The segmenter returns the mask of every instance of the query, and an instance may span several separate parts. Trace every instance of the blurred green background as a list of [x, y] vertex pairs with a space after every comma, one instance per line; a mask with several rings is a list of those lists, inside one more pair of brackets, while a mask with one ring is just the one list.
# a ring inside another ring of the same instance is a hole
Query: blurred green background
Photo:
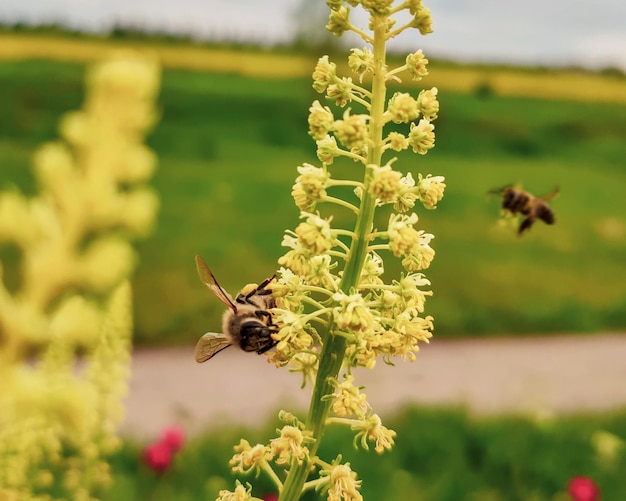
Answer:
[[[430, 66], [434, 81], [422, 80], [423, 87], [438, 86], [441, 109], [436, 125], [437, 145], [428, 155], [400, 154], [395, 168], [404, 171], [445, 176], [448, 187], [437, 211], [421, 211], [419, 227], [435, 234], [436, 259], [427, 273], [435, 295], [427, 303], [427, 312], [435, 317], [436, 335], [446, 337], [605, 331], [626, 328], [626, 99], [603, 96], [596, 103], [593, 88], [580, 89], [578, 98], [550, 100], [532, 94], [514, 96], [498, 83], [507, 72], [527, 81], [566, 81], [567, 71], [463, 66], [435, 62]], [[256, 52], [258, 57], [271, 58], [263, 64], [264, 77], [232, 71], [210, 71], [165, 67], [160, 101], [161, 119], [148, 140], [161, 162], [153, 182], [163, 202], [155, 234], [139, 244], [140, 264], [134, 280], [137, 344], [192, 343], [205, 331], [218, 329], [222, 307], [199, 282], [194, 269], [194, 254], [202, 255], [224, 287], [233, 293], [250, 281], [257, 282], [272, 274], [283, 251], [280, 245], [283, 231], [296, 225], [299, 215], [289, 192], [302, 162], [317, 163], [314, 143], [307, 133], [307, 116], [311, 100], [324, 98], [312, 90], [309, 76], [283, 76], [293, 54]], [[49, 58], [0, 60], [0, 189], [15, 185], [28, 192], [34, 190], [31, 163], [32, 153], [40, 143], [57, 138], [57, 124], [63, 113], [81, 106], [85, 63], [53, 60], [64, 57], [52, 54]], [[557, 222], [551, 228], [539, 222], [525, 236], [517, 237], [514, 227], [499, 224], [499, 200], [487, 196], [488, 190], [516, 182], [538, 196], [560, 186], [560, 194], [552, 203]], [[591, 75], [597, 84], [626, 87], [624, 74]], [[207, 66], [219, 67], [223, 53], [206, 51]], [[387, 277], [396, 277], [401, 269], [392, 257], [387, 266]], [[335, 178], [355, 166], [347, 162], [332, 167]], [[198, 51], [197, 47], [174, 44], [182, 62], [186, 51]], [[384, 228], [388, 215], [383, 209], [376, 223]], [[471, 73], [473, 85], [462, 84]], [[573, 89], [563, 86], [564, 97]]]

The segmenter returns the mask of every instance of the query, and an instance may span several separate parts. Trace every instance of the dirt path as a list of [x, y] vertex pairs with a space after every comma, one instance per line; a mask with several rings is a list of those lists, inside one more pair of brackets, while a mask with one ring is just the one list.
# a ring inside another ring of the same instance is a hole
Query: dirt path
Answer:
[[[464, 405], [473, 412], [484, 414], [508, 412], [538, 413], [543, 415], [588, 410], [605, 410], [626, 407], [626, 334], [605, 334], [592, 336], [558, 336], [546, 338], [522, 338], [449, 341], [437, 339], [422, 349], [415, 363], [398, 362], [394, 368], [380, 363], [373, 371], [361, 370], [356, 372], [357, 383], [364, 386], [370, 405], [382, 416], [391, 414], [405, 404]], [[246, 424], [265, 423], [281, 406], [292, 411], [307, 408], [310, 388], [300, 389], [301, 377], [266, 363], [265, 358], [230, 348], [205, 364], [196, 364], [193, 359], [193, 346], [162, 349], [141, 349], [134, 353], [124, 433], [146, 438], [155, 436], [162, 427], [175, 423], [181, 424], [190, 434], [219, 424]]]

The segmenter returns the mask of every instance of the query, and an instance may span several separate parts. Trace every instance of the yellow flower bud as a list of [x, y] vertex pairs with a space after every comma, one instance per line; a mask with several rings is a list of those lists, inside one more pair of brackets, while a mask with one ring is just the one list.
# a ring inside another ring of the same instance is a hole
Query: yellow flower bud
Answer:
[[396, 201], [401, 187], [401, 173], [393, 170], [389, 165], [381, 167], [374, 166], [374, 174], [369, 189], [370, 194], [374, 196], [382, 203], [392, 203]]
[[431, 122], [437, 118], [439, 109], [439, 103], [437, 99], [438, 89], [434, 86], [432, 89], [426, 90], [422, 90], [419, 95], [417, 101], [417, 105], [425, 120]]
[[442, 199], [446, 185], [444, 182], [445, 178], [442, 176], [431, 176], [430, 174], [425, 177], [419, 176], [418, 188], [419, 192], [419, 196], [425, 208], [430, 209], [435, 208], [437, 203]]
[[309, 126], [309, 134], [316, 140], [323, 139], [332, 129], [334, 121], [334, 116], [331, 110], [326, 106], [322, 106], [318, 100], [315, 100], [309, 110], [308, 122]]
[[313, 73], [313, 87], [319, 94], [325, 91], [330, 83], [336, 78], [336, 64], [329, 61], [329, 57], [325, 55], [318, 60]]
[[306, 221], [299, 224], [295, 231], [298, 238], [298, 242], [302, 248], [308, 250], [313, 255], [317, 255], [322, 254], [333, 247], [335, 243], [335, 239], [332, 234], [329, 221], [322, 218], [314, 214], [306, 213], [302, 213], [302, 217], [306, 217]]
[[280, 431], [280, 437], [270, 440], [270, 448], [273, 455], [277, 456], [276, 461], [277, 464], [290, 464], [291, 460], [296, 460], [300, 465], [308, 456], [309, 452], [307, 447], [303, 445], [304, 441], [304, 436], [301, 430], [295, 426], [286, 425]]
[[418, 103], [409, 93], [404, 93], [396, 92], [389, 101], [387, 113], [391, 121], [398, 124], [402, 123], [406, 123], [417, 118], [419, 116], [420, 110], [418, 107]]
[[412, 122], [410, 129], [409, 137], [408, 141], [414, 152], [423, 155], [427, 153], [427, 151], [433, 148], [435, 140], [434, 127], [428, 120], [421, 119], [417, 126]]
[[364, 145], [368, 135], [368, 124], [369, 116], [361, 114], [355, 115], [351, 115], [347, 109], [343, 116], [343, 120], [337, 120], [334, 125], [335, 135], [338, 140], [344, 145], [349, 148], [360, 148]]
[[361, 294], [357, 293], [351, 295], [347, 295], [342, 292], [337, 292], [331, 297], [339, 305], [334, 308], [333, 312], [336, 324], [338, 328], [344, 330], [363, 331], [372, 327], [374, 323], [372, 313], [366, 304]]
[[406, 59], [407, 70], [411, 75], [412, 80], [420, 80], [424, 77], [428, 75], [427, 65], [429, 61], [423, 54], [422, 49], [408, 55]]

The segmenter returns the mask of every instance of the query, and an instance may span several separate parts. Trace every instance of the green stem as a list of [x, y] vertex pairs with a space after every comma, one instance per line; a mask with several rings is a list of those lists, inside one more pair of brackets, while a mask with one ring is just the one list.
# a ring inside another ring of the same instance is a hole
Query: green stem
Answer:
[[[374, 35], [373, 40], [374, 68], [372, 84], [372, 96], [369, 127], [370, 146], [366, 162], [364, 186], [360, 207], [356, 222], [348, 260], [340, 284], [340, 289], [347, 294], [356, 289], [367, 254], [376, 206], [376, 198], [368, 192], [373, 169], [366, 166], [371, 164], [380, 165], [383, 151], [383, 132], [386, 91], [385, 72], [386, 68], [385, 39], [386, 17], [374, 18]], [[310, 458], [315, 456], [326, 426], [326, 422], [332, 403], [332, 399], [324, 397], [333, 393], [334, 389], [331, 382], [336, 379], [343, 364], [347, 340], [342, 336], [333, 334], [335, 323], [331, 320], [322, 350], [317, 374], [305, 427], [311, 433], [315, 440], [310, 447]], [[295, 501], [299, 499], [312, 465], [312, 458], [300, 465], [292, 463], [282, 491], [280, 495], [280, 501]]]

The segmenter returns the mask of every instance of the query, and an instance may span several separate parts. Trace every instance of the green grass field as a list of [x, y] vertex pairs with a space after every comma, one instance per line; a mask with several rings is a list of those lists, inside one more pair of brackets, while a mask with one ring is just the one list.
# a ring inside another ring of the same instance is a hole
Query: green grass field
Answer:
[[[424, 228], [435, 234], [436, 259], [427, 274], [435, 292], [426, 309], [435, 316], [436, 336], [454, 336], [613, 330], [626, 328], [626, 105], [618, 103], [601, 103], [504, 96], [479, 86], [472, 93], [440, 89], [441, 112], [437, 123], [437, 147], [426, 156], [400, 155], [397, 169], [446, 176], [448, 188], [438, 210], [419, 214]], [[307, 134], [306, 118], [311, 101], [318, 98], [306, 77], [272, 79], [193, 70], [165, 69], [160, 104], [163, 117], [148, 141], [161, 159], [154, 183], [161, 196], [162, 206], [156, 234], [139, 244], [141, 263], [135, 278], [136, 340], [140, 343], [192, 342], [205, 331], [218, 329], [221, 304], [212, 298], [196, 277], [193, 256], [200, 253], [225, 287], [233, 292], [246, 283], [263, 279], [275, 271], [283, 230], [294, 227], [299, 217], [290, 195], [297, 164], [316, 161], [313, 142]], [[78, 63], [32, 60], [0, 61], [0, 189], [14, 185], [29, 192], [34, 189], [29, 159], [39, 143], [57, 138], [56, 126], [63, 112], [79, 107], [82, 99], [84, 66]], [[552, 228], [539, 223], [520, 239], [511, 227], [498, 226], [498, 199], [488, 200], [487, 190], [517, 181], [538, 195], [560, 186], [561, 194], [552, 204], [558, 221]], [[387, 269], [390, 276], [399, 272], [398, 266]], [[383, 214], [377, 224], [384, 226], [387, 216]], [[344, 163], [339, 170], [353, 167]]]

